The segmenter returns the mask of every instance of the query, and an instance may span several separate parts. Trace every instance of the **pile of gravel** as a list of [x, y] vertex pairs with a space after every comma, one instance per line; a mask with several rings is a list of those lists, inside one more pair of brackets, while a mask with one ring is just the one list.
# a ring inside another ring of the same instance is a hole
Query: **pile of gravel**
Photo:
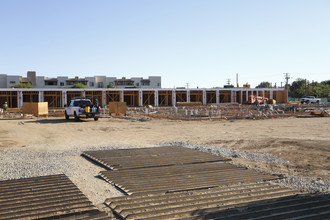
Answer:
[[6, 148], [0, 149], [0, 180], [16, 179], [21, 178], [25, 178], [49, 175], [61, 174], [65, 174], [70, 177], [71, 176], [79, 175], [77, 169], [77, 164], [73, 164], [69, 157], [75, 156], [79, 156], [83, 151], [94, 150], [98, 150], [117, 149], [123, 147], [109, 146], [104, 147], [95, 147], [81, 148], [77, 147], [65, 150], [57, 150], [37, 151], [26, 147], [17, 149], [18, 148]]
[[330, 182], [326, 181], [323, 181], [323, 180], [319, 178], [303, 177], [297, 177], [292, 176], [285, 178], [276, 180], [274, 181], [273, 182], [291, 186], [300, 190], [305, 191], [312, 193], [330, 193]]
[[181, 146], [209, 153], [218, 156], [229, 158], [240, 158], [256, 162], [274, 163], [279, 164], [289, 164], [289, 162], [271, 154], [252, 153], [246, 152], [242, 152], [234, 150], [232, 150], [222, 147], [211, 146], [199, 145], [194, 145], [182, 142], [167, 142], [165, 143], [161, 143], [158, 145], [163, 146]]

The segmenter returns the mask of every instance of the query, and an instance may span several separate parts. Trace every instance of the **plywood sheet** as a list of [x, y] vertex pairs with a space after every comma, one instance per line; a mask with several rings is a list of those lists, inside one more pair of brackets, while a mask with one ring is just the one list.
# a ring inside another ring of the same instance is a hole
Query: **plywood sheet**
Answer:
[[108, 107], [110, 115], [111, 113], [118, 114], [126, 114], [127, 108], [126, 102], [109, 102]]
[[32, 102], [23, 102], [22, 110], [23, 114], [31, 114], [36, 116], [43, 115], [48, 115], [48, 102], [40, 102], [36, 103]]

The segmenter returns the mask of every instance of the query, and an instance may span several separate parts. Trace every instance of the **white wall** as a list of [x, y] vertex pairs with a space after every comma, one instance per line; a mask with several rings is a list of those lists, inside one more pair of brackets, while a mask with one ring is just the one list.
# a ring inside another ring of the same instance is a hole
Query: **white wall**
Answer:
[[159, 76], [149, 76], [150, 83], [150, 87], [153, 88], [161, 88], [161, 77]]
[[[14, 84], [19, 84], [20, 82], [20, 76], [16, 75], [17, 76], [13, 75], [9, 76], [7, 74], [7, 88], [11, 88], [9, 87], [16, 85]], [[11, 83], [12, 82], [14, 83]]]
[[[95, 79], [95, 88], [106, 88], [107, 84], [106, 86], [106, 76], [96, 76], [94, 77]], [[100, 83], [102, 83], [102, 86], [100, 87], [97, 85]]]
[[138, 86], [141, 87], [141, 80], [144, 78], [140, 77], [134, 77], [130, 78], [134, 81], [134, 86]]
[[0, 88], [7, 88], [7, 75], [5, 74], [0, 74]]
[[69, 77], [62, 76], [58, 76], [57, 78], [58, 82], [58, 87], [60, 88], [64, 86], [60, 86], [62, 85], [61, 84], [62, 82], [65, 87], [66, 85], [67, 87], [66, 81], [68, 78]]
[[36, 87], [39, 88], [44, 88], [45, 87], [44, 76], [37, 76], [36, 79]]
[[108, 84], [111, 83], [114, 87], [115, 85], [115, 83], [116, 77], [106, 77], [106, 86], [110, 85]]

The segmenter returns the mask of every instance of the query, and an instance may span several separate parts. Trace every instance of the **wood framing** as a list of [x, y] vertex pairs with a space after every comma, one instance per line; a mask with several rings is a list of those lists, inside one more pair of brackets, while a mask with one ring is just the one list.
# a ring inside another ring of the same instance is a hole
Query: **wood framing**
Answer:
[[1, 109], [3, 105], [6, 101], [7, 102], [8, 108], [17, 108], [17, 98], [18, 96], [16, 91], [0, 91], [0, 107]]
[[121, 92], [120, 91], [116, 91], [113, 90], [109, 91], [105, 91], [106, 97], [106, 103], [113, 102], [120, 102], [120, 96]]
[[167, 91], [161, 90], [158, 91], [159, 101], [159, 106], [172, 106], [172, 91], [168, 90]]
[[128, 103], [127, 104], [127, 106], [139, 106], [139, 91], [135, 91], [129, 90], [128, 91], [124, 91], [124, 102]]
[[39, 102], [39, 91], [23, 91], [23, 102]]
[[89, 91], [85, 91], [85, 97], [91, 98], [92, 103], [95, 104], [95, 100], [97, 99], [98, 100], [98, 104], [101, 106], [105, 105], [107, 103], [103, 103], [102, 95], [102, 91], [98, 91], [88, 90]]
[[82, 91], [67, 91], [67, 103], [65, 104], [69, 105], [72, 99], [76, 97], [81, 97], [83, 93]]
[[28, 89], [0, 89], [0, 107], [5, 102], [7, 102], [9, 108], [21, 108], [23, 102], [48, 102], [49, 108], [63, 108], [65, 104], [69, 104], [74, 97], [91, 97], [93, 104], [97, 98], [100, 106], [108, 105], [109, 102], [126, 102], [128, 106], [132, 106], [133, 107], [150, 105], [155, 106], [172, 106], [179, 102], [199, 102], [205, 105], [212, 103], [241, 103], [243, 104], [248, 102], [248, 96], [253, 95], [265, 96], [266, 98], [275, 99], [279, 103], [283, 103], [287, 102], [287, 90], [280, 88], [251, 88], [199, 89], [143, 89], [139, 88], [121, 89], [113, 89], [109, 88], [110, 89]]
[[143, 106], [150, 105], [154, 106], [155, 104], [155, 92], [153, 91], [142, 91], [143, 97], [142, 96], [143, 100]]
[[187, 102], [187, 91], [176, 91], [176, 102]]
[[62, 104], [62, 92], [60, 91], [44, 91], [43, 94], [43, 100], [44, 102], [48, 102], [48, 107], [51, 108], [61, 108]]
[[207, 97], [207, 101], [205, 102], [210, 103], [216, 103], [216, 91], [207, 91], [206, 94]]
[[220, 96], [220, 103], [227, 103], [231, 102], [231, 91], [221, 91]]
[[203, 91], [201, 90], [191, 90], [190, 93], [190, 102], [199, 102], [203, 103]]

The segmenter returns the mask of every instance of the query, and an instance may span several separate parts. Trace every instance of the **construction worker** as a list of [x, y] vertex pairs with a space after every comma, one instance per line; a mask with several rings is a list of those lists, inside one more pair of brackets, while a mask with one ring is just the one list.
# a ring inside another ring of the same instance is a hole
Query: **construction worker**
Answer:
[[6, 101], [3, 105], [3, 107], [4, 113], [5, 113], [8, 107], [7, 103]]

